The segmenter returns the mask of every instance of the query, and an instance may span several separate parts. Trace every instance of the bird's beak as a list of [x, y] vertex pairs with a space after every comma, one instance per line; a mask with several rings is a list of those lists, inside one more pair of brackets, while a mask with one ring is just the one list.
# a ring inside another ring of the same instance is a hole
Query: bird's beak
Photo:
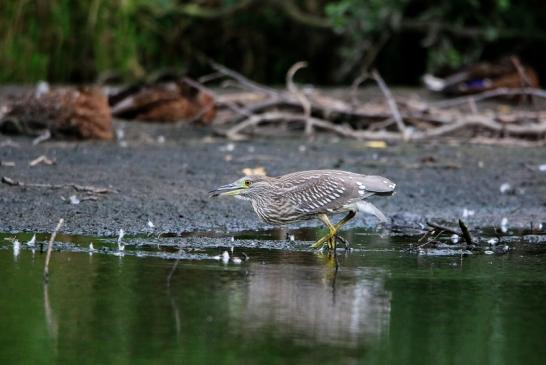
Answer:
[[214, 197], [224, 195], [236, 195], [238, 194], [245, 189], [245, 187], [238, 183], [229, 183], [231, 184], [224, 185], [216, 189], [209, 192], [209, 197]]

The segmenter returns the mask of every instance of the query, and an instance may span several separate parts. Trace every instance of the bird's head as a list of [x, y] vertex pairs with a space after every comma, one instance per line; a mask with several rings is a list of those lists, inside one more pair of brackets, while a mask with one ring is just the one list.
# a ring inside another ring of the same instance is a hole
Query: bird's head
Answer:
[[234, 196], [238, 198], [251, 200], [258, 195], [268, 191], [268, 187], [270, 187], [270, 178], [266, 176], [254, 175], [246, 176], [239, 179], [232, 183], [221, 186], [209, 192], [210, 197], [223, 196]]

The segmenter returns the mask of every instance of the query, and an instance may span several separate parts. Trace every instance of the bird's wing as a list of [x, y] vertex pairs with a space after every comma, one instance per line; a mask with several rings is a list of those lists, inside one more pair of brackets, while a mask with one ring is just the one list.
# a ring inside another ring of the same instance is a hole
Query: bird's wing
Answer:
[[323, 175], [317, 174], [315, 175], [303, 176], [297, 180], [293, 186], [286, 191], [287, 196], [299, 212], [304, 213], [315, 214], [328, 211], [328, 209], [334, 209], [337, 200], [346, 200], [346, 195], [351, 195], [351, 192], [343, 185], [339, 179]]
[[292, 175], [285, 187], [285, 193], [298, 212], [313, 214], [332, 212], [343, 209], [345, 206], [364, 199], [375, 194], [391, 194], [395, 187], [394, 183], [388, 179], [378, 176], [366, 176], [347, 172], [327, 171], [310, 171], [296, 175]]

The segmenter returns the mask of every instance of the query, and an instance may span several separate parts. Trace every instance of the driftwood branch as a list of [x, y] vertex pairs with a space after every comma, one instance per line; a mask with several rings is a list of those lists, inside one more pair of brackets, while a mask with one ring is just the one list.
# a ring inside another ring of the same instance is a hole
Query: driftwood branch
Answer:
[[2, 183], [12, 186], [29, 187], [40, 188], [59, 189], [68, 187], [73, 189], [79, 192], [86, 192], [96, 194], [100, 194], [111, 193], [116, 192], [112, 189], [108, 188], [85, 185], [81, 185], [72, 183], [60, 184], [34, 183], [27, 183], [20, 181], [4, 176], [1, 180]]
[[242, 140], [246, 139], [245, 135], [241, 132], [251, 127], [255, 127], [261, 124], [276, 122], [297, 123], [305, 124], [310, 123], [312, 127], [332, 132], [340, 136], [349, 138], [370, 139], [399, 140], [400, 138], [396, 133], [381, 131], [354, 131], [353, 129], [340, 125], [335, 124], [326, 120], [311, 117], [307, 118], [303, 115], [299, 114], [279, 112], [269, 112], [257, 115], [253, 115], [225, 132], [219, 132], [232, 140]]
[[462, 235], [467, 245], [469, 246], [473, 244], [473, 241], [468, 229], [468, 228], [464, 222], [463, 222], [460, 218], [458, 222], [461, 229]]
[[[250, 135], [271, 134], [275, 130], [270, 127], [275, 124], [284, 125], [289, 123], [309, 134], [316, 130], [327, 131], [346, 138], [394, 141], [419, 141], [442, 137], [459, 138], [480, 143], [480, 141], [507, 143], [518, 142], [525, 145], [540, 145], [546, 143], [546, 110], [510, 110], [505, 112], [478, 109], [476, 102], [498, 96], [530, 95], [546, 99], [546, 91], [532, 88], [504, 89], [493, 90], [476, 95], [436, 102], [428, 102], [420, 99], [396, 98], [385, 82], [376, 71], [371, 74], [383, 95], [384, 101], [373, 100], [362, 103], [357, 102], [356, 94], [358, 86], [369, 77], [365, 74], [352, 84], [352, 102], [328, 95], [315, 89], [302, 90], [294, 83], [293, 78], [296, 72], [305, 66], [305, 63], [296, 63], [287, 73], [286, 90], [275, 89], [260, 85], [225, 67], [217, 64], [212, 64], [218, 74], [228, 78], [247, 91], [241, 92], [216, 94], [217, 106], [225, 111], [225, 116], [216, 123], [218, 133], [234, 140], [244, 139]], [[473, 113], [466, 112], [461, 108], [471, 104]], [[267, 130], [261, 126], [269, 126]]]
[[293, 78], [296, 72], [301, 69], [307, 67], [307, 62], [298, 62], [291, 67], [287, 73], [286, 80], [286, 84], [288, 91], [294, 95], [298, 100], [301, 104], [303, 111], [305, 119], [305, 135], [311, 135], [313, 131], [313, 124], [310, 118], [311, 116], [311, 104], [308, 99], [305, 95], [294, 83]]
[[382, 92], [387, 100], [388, 105], [390, 110], [399, 130], [402, 135], [403, 140], [407, 141], [409, 138], [409, 136], [404, 123], [396, 102], [392, 95], [389, 89], [380, 75], [376, 70], [372, 71], [372, 76], [377, 83]]
[[252, 90], [259, 92], [263, 92], [272, 96], [278, 95], [277, 90], [266, 86], [261, 85], [255, 82], [250, 80], [239, 73], [222, 65], [215, 62], [211, 62], [211, 67], [218, 72], [235, 80], [244, 86]]
[[451, 228], [438, 224], [428, 221], [426, 223], [428, 226], [441, 231], [445, 231], [445, 232], [459, 236], [459, 237], [463, 235], [459, 232]]

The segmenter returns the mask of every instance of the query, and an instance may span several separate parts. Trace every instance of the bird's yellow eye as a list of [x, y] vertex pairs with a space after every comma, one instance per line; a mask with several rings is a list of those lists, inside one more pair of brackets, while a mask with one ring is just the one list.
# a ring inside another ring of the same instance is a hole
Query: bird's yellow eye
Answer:
[[246, 180], [245, 179], [244, 184], [246, 187], [250, 187], [252, 183], [250, 180]]

